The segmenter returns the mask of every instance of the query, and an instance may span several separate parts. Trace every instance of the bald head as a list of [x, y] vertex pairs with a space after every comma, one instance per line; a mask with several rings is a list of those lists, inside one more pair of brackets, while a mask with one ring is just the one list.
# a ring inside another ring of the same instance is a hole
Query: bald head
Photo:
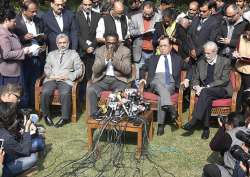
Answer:
[[227, 21], [231, 24], [233, 24], [238, 21], [241, 15], [240, 16], [240, 11], [239, 7], [238, 7], [234, 4], [229, 5], [226, 9], [226, 13]]
[[199, 7], [199, 3], [196, 1], [192, 1], [191, 3], [190, 1], [189, 7], [190, 9], [190, 7], [198, 9]]
[[122, 11], [123, 12], [124, 11], [124, 7], [123, 3], [119, 1], [115, 1], [113, 7], [114, 10], [118, 12], [118, 11], [121, 12]]
[[199, 7], [199, 3], [197, 1], [193, 1], [191, 2], [190, 2], [188, 11], [188, 15], [191, 17], [196, 16], [197, 12], [198, 14]]

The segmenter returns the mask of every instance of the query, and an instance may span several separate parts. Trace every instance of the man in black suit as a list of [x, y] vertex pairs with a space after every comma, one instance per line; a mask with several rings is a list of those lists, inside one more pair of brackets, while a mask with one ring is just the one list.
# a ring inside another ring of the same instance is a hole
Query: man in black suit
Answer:
[[[216, 99], [230, 97], [232, 94], [232, 86], [229, 79], [229, 75], [231, 70], [231, 64], [229, 59], [217, 55], [218, 48], [215, 42], [209, 41], [204, 46], [204, 52], [205, 58], [199, 60], [197, 64], [196, 71], [194, 77], [192, 81], [192, 88], [196, 91], [196, 95], [199, 95], [198, 100], [192, 116], [192, 120], [184, 125], [183, 128], [188, 131], [191, 131], [200, 120], [203, 124], [204, 128], [203, 127], [203, 132], [201, 136], [202, 139], [208, 139], [210, 134], [209, 129], [209, 121], [211, 113], [212, 107], [212, 101]], [[185, 80], [184, 84], [187, 88], [189, 80]]]
[[242, 18], [241, 14], [240, 13], [240, 8], [235, 4], [230, 4], [226, 9], [226, 19], [222, 21], [222, 23], [218, 29], [216, 33], [216, 40], [217, 44], [219, 47], [219, 53], [224, 56], [228, 57], [232, 57], [232, 52], [236, 49], [240, 36], [245, 30], [246, 26], [248, 22]]
[[[182, 58], [172, 51], [172, 46], [168, 37], [160, 38], [159, 47], [161, 55], [157, 56], [158, 55], [153, 55], [150, 59], [146, 60], [145, 65], [143, 65], [142, 70], [143, 75], [148, 77], [144, 77], [140, 82], [146, 82], [145, 87], [150, 89], [158, 93], [159, 95], [158, 114], [157, 118], [158, 126], [157, 135], [163, 135], [164, 133], [165, 122], [166, 112], [170, 113], [172, 121], [176, 119], [178, 115], [176, 110], [171, 101], [171, 95], [175, 93], [175, 88], [179, 88], [180, 78], [180, 73], [183, 66], [183, 62]], [[149, 74], [145, 74], [146, 71]]]
[[51, 51], [57, 49], [56, 40], [56, 36], [61, 33], [63, 33], [70, 37], [70, 49], [77, 49], [78, 44], [77, 35], [77, 29], [75, 21], [75, 17], [73, 13], [69, 10], [64, 8], [65, 6], [65, 0], [51, 0], [51, 7], [52, 9], [50, 10], [42, 16], [45, 28], [45, 34], [47, 35], [48, 41], [48, 50]]
[[[16, 27], [14, 31], [20, 39], [23, 46], [31, 46], [31, 48], [36, 48], [35, 52], [32, 53], [32, 55], [26, 55], [22, 68], [23, 72], [22, 71], [24, 81], [23, 86], [24, 95], [23, 98], [22, 106], [27, 107], [34, 107], [34, 87], [36, 79], [42, 75], [45, 62], [45, 56], [46, 54], [44, 50], [40, 50], [45, 43], [45, 35], [41, 35], [44, 31], [42, 20], [37, 17], [38, 5], [35, 0], [25, 0], [21, 6], [21, 13], [16, 16]], [[44, 48], [45, 49], [45, 45]]]
[[91, 10], [92, 6], [92, 1], [90, 0], [83, 0], [81, 5], [81, 9], [76, 13], [76, 21], [79, 27], [78, 34], [80, 49], [83, 53], [83, 60], [86, 67], [86, 77], [87, 81], [91, 79], [92, 71], [92, 64], [93, 66], [95, 55], [94, 57], [94, 52], [97, 46], [96, 35], [96, 30], [100, 16], [101, 15]]
[[200, 12], [199, 16], [195, 17], [192, 21], [191, 25], [188, 32], [188, 40], [191, 48], [191, 52], [190, 54], [192, 58], [196, 60], [196, 59], [200, 57], [202, 53], [202, 46], [208, 41], [215, 41], [215, 37], [212, 32], [214, 30], [218, 27], [218, 19], [213, 16], [211, 16], [211, 9], [210, 2], [208, 1], [206, 1], [202, 3], [200, 7]]

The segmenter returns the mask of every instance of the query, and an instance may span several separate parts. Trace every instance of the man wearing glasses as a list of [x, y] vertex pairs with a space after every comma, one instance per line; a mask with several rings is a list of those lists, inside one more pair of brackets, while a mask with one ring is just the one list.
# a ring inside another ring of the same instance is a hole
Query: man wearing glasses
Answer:
[[230, 4], [226, 9], [226, 17], [225, 19], [220, 26], [220, 27], [217, 32], [216, 37], [216, 41], [219, 47], [219, 53], [224, 56], [226, 57], [230, 57], [232, 56], [232, 52], [236, 49], [240, 36], [244, 31], [248, 22], [242, 18], [240, 11], [240, 8], [235, 4]]
[[45, 14], [42, 17], [44, 24], [44, 31], [47, 36], [48, 40], [48, 48], [49, 52], [57, 49], [56, 40], [57, 35], [63, 33], [69, 36], [70, 42], [70, 49], [77, 49], [78, 44], [77, 35], [77, 31], [74, 14], [69, 10], [65, 8], [65, 0], [51, 0], [51, 10], [50, 10]]
[[201, 4], [199, 16], [195, 17], [192, 21], [190, 28], [188, 32], [188, 39], [191, 47], [190, 56], [192, 59], [197, 60], [202, 54], [203, 49], [202, 46], [208, 41], [215, 41], [215, 36], [212, 35], [212, 31], [216, 30], [218, 26], [218, 21], [215, 16], [211, 16], [211, 5], [209, 1], [206, 1]]

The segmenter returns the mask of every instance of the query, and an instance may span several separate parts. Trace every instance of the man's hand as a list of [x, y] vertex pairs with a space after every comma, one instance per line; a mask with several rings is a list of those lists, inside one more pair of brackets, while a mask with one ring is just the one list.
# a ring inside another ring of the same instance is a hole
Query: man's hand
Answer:
[[24, 128], [25, 126], [24, 132], [29, 132], [30, 131], [30, 127], [32, 123], [30, 119], [28, 119], [24, 121]]
[[30, 134], [32, 135], [36, 133], [37, 127], [32, 123], [30, 127]]
[[108, 49], [106, 55], [106, 59], [108, 60], [112, 60], [113, 54], [113, 52], [114, 54], [113, 49]]
[[201, 92], [204, 87], [201, 87], [198, 85], [194, 86], [193, 85], [193, 89], [196, 91], [196, 95], [199, 96]]
[[189, 79], [183, 79], [185, 80], [181, 82], [181, 85], [184, 85], [185, 88], [188, 88], [189, 86]]
[[5, 153], [3, 149], [0, 149], [0, 164], [3, 164], [4, 158]]
[[25, 39], [23, 40], [29, 40], [33, 39], [34, 36], [32, 35], [34, 34], [28, 33], [26, 34], [25, 34], [23, 38]]
[[58, 80], [62, 80], [62, 81], [70, 79], [69, 78], [69, 77], [65, 75], [61, 75], [63, 76], [59, 76], [58, 79]]
[[240, 53], [238, 51], [235, 51], [232, 53], [233, 57], [237, 58], [235, 59], [241, 58]]
[[87, 54], [88, 52], [89, 54], [94, 52], [94, 48], [92, 47], [88, 47], [86, 50]]
[[227, 38], [220, 38], [218, 41], [219, 43], [226, 44], [226, 45], [230, 44], [231, 39]]

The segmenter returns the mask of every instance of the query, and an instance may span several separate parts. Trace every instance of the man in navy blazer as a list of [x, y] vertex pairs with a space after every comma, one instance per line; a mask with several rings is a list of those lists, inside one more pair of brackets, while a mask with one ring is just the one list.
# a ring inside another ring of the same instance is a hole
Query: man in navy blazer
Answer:
[[151, 58], [146, 61], [142, 68], [142, 75], [147, 76], [147, 78], [145, 77], [140, 81], [146, 83], [144, 87], [149, 88], [159, 94], [158, 114], [157, 117], [158, 126], [157, 135], [163, 135], [164, 133], [165, 122], [166, 112], [170, 113], [172, 121], [178, 117], [177, 112], [171, 101], [171, 95], [175, 93], [175, 89], [179, 87], [181, 70], [183, 67], [183, 61], [181, 57], [172, 51], [172, 46], [168, 37], [160, 38], [159, 47], [161, 55], [158, 56], [154, 54]]
[[51, 51], [57, 49], [56, 40], [56, 36], [59, 34], [63, 33], [70, 37], [70, 49], [77, 49], [78, 44], [77, 35], [77, 29], [75, 21], [73, 12], [67, 9], [64, 9], [65, 5], [65, 1], [63, 0], [51, 0], [51, 10], [50, 10], [42, 16], [42, 17], [44, 24], [44, 29], [46, 36], [47, 34], [48, 46], [48, 50]]

